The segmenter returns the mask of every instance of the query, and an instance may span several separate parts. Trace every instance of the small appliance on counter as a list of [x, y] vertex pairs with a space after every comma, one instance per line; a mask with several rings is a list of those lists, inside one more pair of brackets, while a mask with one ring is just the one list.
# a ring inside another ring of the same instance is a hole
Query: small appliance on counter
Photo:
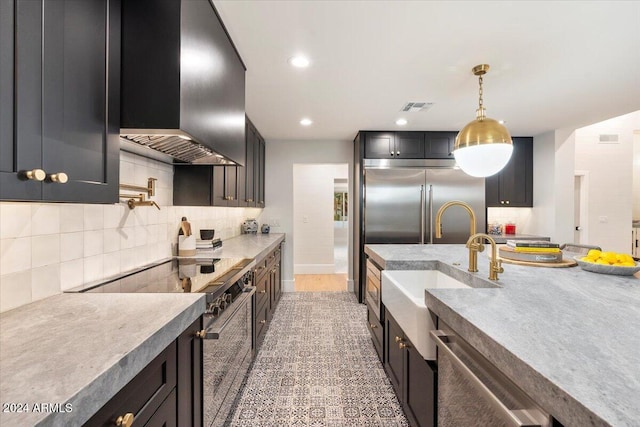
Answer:
[[262, 224], [261, 229], [261, 233], [264, 234], [269, 234], [270, 230], [270, 226], [267, 224]]
[[258, 230], [258, 222], [254, 219], [246, 219], [242, 224], [242, 233], [245, 234], [257, 234]]

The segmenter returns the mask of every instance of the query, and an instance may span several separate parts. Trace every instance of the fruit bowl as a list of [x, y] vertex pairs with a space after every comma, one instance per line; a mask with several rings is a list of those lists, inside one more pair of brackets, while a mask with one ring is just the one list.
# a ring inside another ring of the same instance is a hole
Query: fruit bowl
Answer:
[[596, 273], [615, 275], [628, 276], [634, 275], [636, 272], [640, 271], [640, 262], [635, 262], [636, 266], [620, 266], [599, 264], [588, 262], [581, 260], [582, 256], [575, 256], [574, 258], [580, 267], [584, 270]]

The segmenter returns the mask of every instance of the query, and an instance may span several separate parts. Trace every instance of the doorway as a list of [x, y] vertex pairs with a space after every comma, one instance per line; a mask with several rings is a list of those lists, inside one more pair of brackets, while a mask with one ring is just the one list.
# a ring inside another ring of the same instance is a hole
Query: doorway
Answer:
[[295, 291], [347, 291], [348, 264], [349, 218], [350, 206], [348, 172], [348, 164], [293, 164], [293, 254]]

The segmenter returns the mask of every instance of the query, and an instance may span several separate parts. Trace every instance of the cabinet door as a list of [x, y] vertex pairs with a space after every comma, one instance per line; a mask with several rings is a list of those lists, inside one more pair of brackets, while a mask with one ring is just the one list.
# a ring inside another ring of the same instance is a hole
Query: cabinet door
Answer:
[[213, 206], [221, 206], [225, 207], [229, 205], [229, 201], [227, 198], [226, 175], [225, 171], [226, 167], [220, 166], [212, 167], [213, 171]]
[[246, 150], [245, 181], [245, 198], [246, 206], [252, 207], [256, 207], [255, 188], [255, 179], [256, 175], [255, 170], [256, 161], [254, 151], [255, 153], [255, 147], [257, 143], [257, 138], [255, 130], [247, 118], [246, 137], [246, 143], [247, 145]]
[[452, 151], [455, 143], [455, 138], [457, 134], [454, 132], [425, 132], [425, 158], [454, 158]]
[[367, 304], [367, 325], [377, 354], [380, 360], [384, 362], [383, 355], [382, 345], [383, 339], [382, 327], [378, 319], [375, 315], [373, 310]]
[[404, 400], [405, 412], [407, 412], [410, 418], [414, 419], [416, 425], [420, 427], [432, 427], [436, 425], [436, 409], [435, 405], [437, 381], [436, 380], [436, 373], [432, 367], [428, 364], [410, 343], [407, 348], [407, 353], [405, 370], [406, 376], [406, 382], [404, 390], [405, 396]]
[[266, 159], [265, 152], [265, 143], [261, 136], [258, 140], [258, 144], [256, 144], [256, 150], [257, 154], [256, 159], [258, 167], [257, 166], [256, 187], [256, 192], [257, 198], [256, 207], [265, 207], [265, 163]]
[[[18, 0], [12, 4], [16, 6], [15, 31], [15, 74], [14, 78], [15, 110], [13, 138], [2, 138], [2, 157], [0, 183], [0, 199], [113, 203], [118, 201], [120, 76], [120, 2], [116, 0], [80, 0], [40, 1]], [[25, 171], [42, 168], [48, 176], [44, 183], [24, 179]], [[56, 183], [55, 174], [64, 173], [69, 177], [66, 184]], [[3, 5], [9, 13], [10, 5]]]
[[196, 335], [202, 328], [202, 318], [199, 318], [180, 335], [177, 340], [177, 418], [179, 427], [202, 426], [203, 420], [203, 408], [202, 404], [203, 388], [203, 340]]
[[[19, 1], [1, 1], [0, 30], [3, 57], [0, 63], [1, 70], [0, 117], [1, 132], [0, 139], [0, 200], [42, 200], [42, 182], [27, 179], [23, 172], [42, 168], [42, 57], [42, 3], [38, 1], [21, 0]], [[5, 51], [9, 56], [5, 58]]]
[[425, 136], [424, 132], [396, 132], [395, 137], [395, 157], [400, 158], [424, 158], [425, 152]]
[[395, 158], [395, 136], [394, 132], [365, 132], [365, 143], [364, 158]]
[[532, 207], [533, 155], [533, 143], [532, 138], [513, 138], [514, 151], [511, 159], [500, 174], [500, 188], [501, 200], [505, 205], [513, 207]]
[[238, 181], [237, 179], [238, 167], [234, 166], [224, 166], [224, 177], [225, 199], [228, 201], [227, 206], [232, 207], [238, 206]]
[[[176, 390], [174, 389], [152, 416], [147, 423], [144, 424], [145, 427], [154, 427], [158, 426], [167, 427], [176, 427], [178, 420], [182, 421], [176, 411]], [[192, 426], [196, 426], [198, 424], [191, 424]]]
[[399, 345], [404, 339], [403, 331], [391, 316], [388, 311], [385, 311], [385, 361], [384, 366], [386, 371], [400, 401], [402, 401], [403, 395], [402, 389], [403, 387], [403, 374], [405, 351]]

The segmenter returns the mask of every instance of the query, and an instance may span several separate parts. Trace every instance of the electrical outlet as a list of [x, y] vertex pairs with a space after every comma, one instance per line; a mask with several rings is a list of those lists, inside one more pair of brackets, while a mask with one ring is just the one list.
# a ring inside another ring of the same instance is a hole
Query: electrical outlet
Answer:
[[598, 220], [599, 220], [600, 223], [608, 223], [608, 217], [606, 216], [599, 216]]
[[303, 218], [303, 223], [308, 223], [309, 219], [308, 216], [304, 215]]

